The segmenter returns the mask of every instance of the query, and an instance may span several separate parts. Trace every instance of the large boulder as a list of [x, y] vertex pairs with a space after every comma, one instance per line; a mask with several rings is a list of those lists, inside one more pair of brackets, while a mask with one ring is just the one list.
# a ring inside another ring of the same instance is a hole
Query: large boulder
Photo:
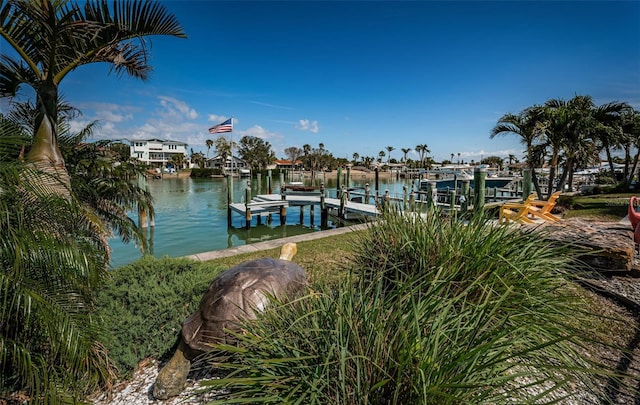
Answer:
[[573, 218], [539, 225], [546, 231], [546, 235], [549, 239], [571, 244], [584, 249], [589, 253], [579, 257], [595, 270], [605, 272], [628, 272], [632, 270], [634, 261], [635, 247], [631, 225], [619, 222], [592, 221], [579, 218]]

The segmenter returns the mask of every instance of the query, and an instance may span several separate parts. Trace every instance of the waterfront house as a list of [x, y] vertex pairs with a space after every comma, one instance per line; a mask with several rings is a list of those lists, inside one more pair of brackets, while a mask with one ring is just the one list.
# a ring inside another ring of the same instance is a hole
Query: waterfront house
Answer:
[[188, 144], [182, 142], [158, 139], [149, 139], [145, 140], [134, 140], [130, 141], [130, 156], [139, 160], [154, 168], [162, 168], [173, 167], [172, 159], [174, 155], [182, 155], [184, 161], [183, 166], [188, 162], [187, 148]]
[[224, 160], [222, 156], [219, 155], [206, 160], [206, 167], [214, 169], [221, 169], [224, 174], [230, 174], [250, 175], [250, 168], [248, 164], [243, 160], [237, 157], [233, 156], [228, 156]]

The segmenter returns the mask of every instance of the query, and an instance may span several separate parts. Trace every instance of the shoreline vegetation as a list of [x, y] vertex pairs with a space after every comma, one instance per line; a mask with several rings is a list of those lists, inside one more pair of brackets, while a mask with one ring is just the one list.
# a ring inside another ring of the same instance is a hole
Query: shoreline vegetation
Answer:
[[[360, 180], [365, 179], [369, 180], [373, 183], [375, 179], [375, 172], [372, 170], [353, 170], [352, 168], [350, 175], [352, 179], [358, 179]], [[181, 169], [173, 174], [164, 174], [161, 176], [168, 178], [181, 178], [190, 177], [191, 169]], [[338, 170], [327, 171], [319, 172], [321, 174], [316, 177], [320, 179], [324, 177], [328, 179], [336, 179], [338, 174]], [[385, 180], [393, 178], [395, 174], [389, 171], [379, 171], [378, 175], [380, 180]], [[308, 180], [311, 178], [311, 173], [305, 173], [305, 179]], [[236, 179], [249, 179], [249, 177], [236, 177]], [[345, 175], [347, 170], [342, 170], [343, 175]]]
[[[107, 296], [102, 297], [102, 302], [117, 307], [126, 300], [143, 312], [135, 315], [130, 308], [120, 308], [125, 312], [114, 312], [110, 314], [103, 314], [107, 320], [112, 319], [114, 338], [120, 334], [118, 341], [125, 342], [121, 349], [124, 353], [129, 351], [129, 365], [125, 367], [120, 363], [122, 375], [130, 376], [137, 367], [151, 362], [150, 358], [163, 359], [170, 353], [182, 319], [196, 308], [199, 298], [198, 289], [203, 290], [214, 275], [218, 272], [244, 261], [262, 257], [278, 257], [279, 248], [239, 255], [201, 263], [169, 258], [159, 259], [148, 258], [116, 270], [116, 283], [120, 292], [114, 296], [112, 287], [106, 288]], [[477, 228], [473, 235], [466, 235], [463, 229], [451, 229], [439, 223], [430, 223], [442, 233], [461, 232], [454, 239], [466, 239], [468, 246], [474, 246], [473, 239], [482, 238], [482, 244], [475, 243], [475, 246], [485, 246], [486, 254], [460, 255], [433, 239], [432, 247], [437, 246], [436, 250], [429, 254], [421, 249], [428, 249], [428, 245], [411, 248], [419, 250], [412, 253], [405, 249], [418, 240], [438, 237], [436, 232], [429, 236], [416, 237], [417, 229], [405, 229], [396, 223], [400, 228], [387, 229], [385, 233], [374, 233], [370, 230], [358, 231], [329, 238], [322, 238], [298, 244], [298, 253], [294, 259], [308, 274], [310, 283], [319, 296], [325, 295], [322, 285], [340, 289], [344, 287], [345, 278], [356, 268], [378, 268], [382, 264], [401, 263], [409, 257], [408, 268], [431, 268], [428, 262], [413, 262], [426, 255], [435, 261], [442, 260], [443, 267], [450, 270], [457, 268], [485, 268], [489, 263], [486, 258], [495, 258], [496, 252], [511, 255], [515, 252], [526, 250], [530, 243], [536, 247], [537, 240], [526, 242], [518, 249], [505, 247], [505, 233], [495, 237], [489, 237]], [[583, 346], [589, 348], [593, 360], [599, 362], [608, 362], [607, 367], [615, 368], [615, 360], [625, 358], [624, 346], [631, 351], [639, 349], [628, 346], [638, 332], [638, 321], [635, 315], [590, 291], [580, 288], [570, 283], [561, 288], [562, 295], [574, 297], [575, 301], [571, 306], [581, 302], [580, 307], [576, 307], [558, 324], [570, 329], [554, 331], [560, 334], [577, 327], [574, 333], [580, 332], [577, 337], [598, 340], [600, 344], [589, 343]], [[578, 402], [560, 401], [568, 404], [598, 401], [602, 402], [607, 398], [624, 398], [628, 400], [638, 399], [637, 386], [640, 376], [640, 370], [635, 365], [629, 369], [632, 375], [618, 380], [616, 393], [598, 392], [601, 388], [613, 386], [605, 380], [607, 375], [589, 372], [589, 379], [569, 381], [569, 390], [551, 390], [548, 399], [579, 392], [585, 395], [574, 400]], [[554, 263], [558, 256], [554, 250], [548, 251], [546, 249], [539, 252], [540, 261], [527, 256], [519, 259], [511, 257], [515, 266], [526, 273], [542, 274], [532, 270], [539, 266], [546, 266]], [[404, 350], [401, 342], [378, 341], [362, 340], [371, 346], [382, 345], [391, 345], [399, 351]], [[536, 293], [534, 288], [527, 287], [527, 295], [542, 293], [546, 298], [554, 302], [560, 298], [556, 295], [546, 296], [549, 292], [546, 287]], [[170, 293], [164, 292], [164, 297], [157, 297], [156, 290], [159, 280], [163, 280], [165, 287], [170, 287]], [[475, 286], [477, 282], [477, 275], [460, 273], [459, 277]], [[175, 308], [165, 317], [157, 317], [156, 307]], [[263, 369], [261, 375], [249, 374], [258, 381], [262, 378], [269, 378], [269, 369]], [[281, 350], [273, 345], [256, 347], [256, 351]], [[390, 234], [401, 237], [400, 244], [394, 248]], [[562, 301], [552, 311], [559, 310], [569, 303]], [[485, 392], [480, 398], [489, 395], [484, 399], [490, 401], [496, 393], [489, 394]], [[141, 307], [130, 301], [132, 297], [145, 304]], [[521, 239], [509, 241], [506, 245], [523, 243]], [[347, 302], [334, 302], [330, 305], [349, 305], [354, 304]], [[243, 360], [234, 357], [234, 364], [243, 364]], [[189, 289], [185, 290], [186, 277], [189, 278]], [[242, 392], [243, 386], [234, 386], [237, 392]], [[360, 273], [359, 279], [364, 276], [375, 273]], [[264, 387], [264, 395], [270, 392], [268, 387]], [[428, 345], [433, 343], [427, 340], [420, 345]], [[389, 325], [392, 321], [387, 319], [382, 324]], [[256, 342], [244, 341], [248, 345], [258, 344]], [[328, 353], [332, 351], [328, 346], [323, 350]], [[299, 365], [305, 370], [311, 365]], [[223, 383], [213, 383], [219, 389]], [[287, 364], [286, 368], [295, 367], [295, 364]], [[158, 337], [157, 331], [162, 331], [163, 336]], [[304, 313], [309, 313], [313, 308], [307, 308]], [[587, 315], [589, 319], [576, 320]], [[420, 282], [412, 279], [411, 285]], [[150, 403], [142, 401], [133, 403], [139, 404]], [[218, 358], [212, 361], [219, 362], [223, 360]], [[196, 382], [192, 381], [192, 387], [197, 386]], [[261, 361], [256, 358], [248, 362]], [[126, 326], [118, 329], [123, 322]], [[593, 386], [589, 386], [588, 381], [593, 382]], [[129, 335], [123, 333], [126, 328]], [[316, 339], [305, 335], [307, 339]], [[499, 228], [500, 233], [506, 228]], [[362, 241], [369, 241], [364, 246]], [[354, 268], [354, 263], [361, 263]], [[448, 379], [454, 378], [455, 372]], [[363, 260], [370, 263], [364, 265]], [[322, 322], [330, 322], [328, 318]], [[453, 265], [460, 260], [459, 265]], [[479, 281], [482, 288], [483, 281]], [[436, 356], [435, 352], [429, 356]]]

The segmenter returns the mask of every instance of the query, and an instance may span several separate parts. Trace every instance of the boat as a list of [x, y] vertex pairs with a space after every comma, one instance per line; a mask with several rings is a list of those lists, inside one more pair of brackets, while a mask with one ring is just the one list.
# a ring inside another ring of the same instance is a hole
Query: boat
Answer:
[[[428, 171], [428, 173], [432, 179], [421, 179], [419, 185], [420, 190], [424, 191], [428, 190], [429, 184], [435, 182], [437, 189], [442, 190], [460, 188], [463, 181], [469, 181], [470, 188], [474, 189], [474, 176], [471, 167], [456, 167], [444, 167], [436, 170]], [[512, 188], [510, 183], [520, 181], [521, 177], [509, 176], [500, 176], [494, 172], [488, 172], [485, 178], [485, 188], [494, 188], [503, 189]]]
[[307, 186], [302, 182], [291, 182], [289, 183], [284, 185], [284, 187], [283, 187], [285, 191], [294, 191], [298, 192], [302, 191], [305, 192], [309, 192], [316, 191], [320, 189], [320, 187], [312, 186]]

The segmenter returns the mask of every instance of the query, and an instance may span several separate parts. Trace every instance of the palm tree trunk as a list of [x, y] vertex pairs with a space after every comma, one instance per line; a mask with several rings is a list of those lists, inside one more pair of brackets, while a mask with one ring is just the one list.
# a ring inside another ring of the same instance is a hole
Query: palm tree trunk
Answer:
[[557, 151], [554, 151], [552, 157], [550, 164], [547, 195], [546, 194], [545, 199], [548, 199], [555, 190], [553, 188], [553, 183], [555, 179], [556, 173], [556, 169], [558, 161]]
[[611, 151], [609, 146], [606, 146], [605, 149], [607, 157], [607, 160], [609, 164], [610, 169], [612, 176], [613, 179], [614, 175], [614, 165], [612, 156]]
[[630, 184], [633, 179], [633, 176], [636, 171], [638, 162], [640, 158], [640, 149], [638, 149], [634, 157], [633, 165], [631, 170], [630, 171], [627, 181], [628, 184]]
[[542, 194], [539, 182], [539, 180], [535, 171], [535, 169], [532, 165], [530, 168], [531, 169], [532, 181], [533, 184], [539, 199], [542, 199]]
[[47, 176], [50, 180], [47, 185], [52, 193], [58, 194], [64, 196], [70, 196], [70, 178], [66, 169], [63, 157], [59, 147], [56, 129], [57, 119], [58, 93], [57, 85], [52, 82], [45, 82], [37, 90], [37, 98], [36, 107], [37, 113], [35, 123], [35, 132], [32, 146], [26, 156], [26, 161], [32, 164], [39, 170], [49, 175]]
[[630, 149], [630, 145], [625, 145], [625, 154], [624, 169], [624, 173], [623, 178], [625, 179], [629, 177], [629, 167], [631, 159]]
[[568, 187], [570, 190], [572, 186], [573, 176], [573, 172], [574, 158], [572, 157], [568, 157], [561, 178], [559, 182], [558, 190], [557, 191], [564, 190], [564, 186], [568, 183]]

